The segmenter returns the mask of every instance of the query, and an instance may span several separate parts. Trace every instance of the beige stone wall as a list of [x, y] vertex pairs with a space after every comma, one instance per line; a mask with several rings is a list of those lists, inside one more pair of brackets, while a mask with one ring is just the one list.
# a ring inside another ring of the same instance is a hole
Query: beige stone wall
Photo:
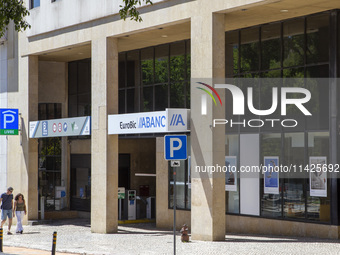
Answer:
[[267, 219], [255, 217], [240, 216], [230, 215], [226, 215], [226, 232], [229, 233], [254, 234], [273, 235], [291, 236], [312, 237], [334, 239], [339, 239], [339, 226], [332, 226], [325, 224], [301, 223], [303, 222], [285, 221], [281, 220]]
[[66, 117], [67, 101], [68, 90], [67, 89], [67, 64], [63, 62], [57, 62], [39, 61], [39, 86], [38, 90], [39, 96], [39, 103], [62, 103], [62, 108], [63, 116], [61, 117]]

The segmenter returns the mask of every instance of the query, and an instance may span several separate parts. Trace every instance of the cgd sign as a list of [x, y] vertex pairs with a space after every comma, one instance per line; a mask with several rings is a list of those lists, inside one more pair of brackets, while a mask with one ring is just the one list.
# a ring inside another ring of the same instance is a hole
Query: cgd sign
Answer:
[[[290, 87], [282, 87], [281, 90], [281, 115], [286, 117], [287, 113], [287, 105], [294, 105], [306, 116], [310, 116], [312, 115], [306, 108], [303, 104], [307, 103], [311, 99], [311, 95], [310, 91], [304, 88]], [[286, 119], [282, 120], [278, 119], [252, 119], [248, 120], [244, 119], [238, 122], [232, 120], [222, 119], [213, 119], [213, 127], [219, 124], [223, 124], [224, 125], [229, 123], [231, 127], [238, 125], [258, 128], [264, 126], [265, 123], [270, 123], [273, 128], [277, 121], [284, 127], [294, 127], [298, 125], [297, 120], [293, 119]], [[267, 116], [275, 112], [278, 107], [278, 88], [274, 87], [272, 89], [272, 104], [270, 108], [261, 110], [254, 107], [253, 98], [253, 88], [248, 86], [247, 91], [247, 103], [248, 109], [252, 114], [260, 116]], [[242, 90], [238, 87], [234, 85], [228, 84], [216, 84], [214, 88], [223, 88], [227, 89], [231, 92], [233, 100], [233, 115], [245, 115], [245, 97]], [[298, 98], [287, 98], [287, 94], [298, 94], [303, 94], [304, 97]]]

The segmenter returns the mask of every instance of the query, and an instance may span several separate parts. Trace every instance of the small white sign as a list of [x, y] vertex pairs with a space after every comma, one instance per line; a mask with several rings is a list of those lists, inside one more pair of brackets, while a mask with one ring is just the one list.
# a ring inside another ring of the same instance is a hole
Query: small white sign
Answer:
[[180, 167], [180, 161], [171, 160], [171, 167]]

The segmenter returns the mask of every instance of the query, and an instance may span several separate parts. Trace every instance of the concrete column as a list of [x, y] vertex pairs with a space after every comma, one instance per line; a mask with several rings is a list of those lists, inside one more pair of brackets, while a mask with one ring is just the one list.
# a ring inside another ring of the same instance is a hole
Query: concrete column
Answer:
[[19, 120], [19, 124], [21, 124], [21, 137], [11, 140], [9, 146], [9, 151], [13, 151], [22, 150], [23, 158], [19, 159], [17, 158], [18, 154], [14, 153], [9, 155], [10, 159], [9, 162], [10, 162], [8, 174], [8, 185], [14, 186], [14, 194], [20, 192], [24, 194], [26, 200], [28, 212], [28, 220], [33, 220], [38, 219], [38, 144], [37, 139], [29, 139], [29, 121], [38, 120], [38, 56], [29, 56], [21, 59], [20, 61], [20, 65], [22, 72], [19, 77], [19, 94], [16, 103], [20, 113], [21, 113], [21, 120]]
[[[191, 217], [192, 239], [211, 241], [225, 240], [225, 176], [224, 172], [216, 173], [200, 172], [196, 171], [196, 166], [200, 167], [211, 166], [225, 166], [225, 126], [212, 127], [213, 119], [225, 119], [224, 90], [217, 90], [223, 102], [223, 107], [219, 103], [215, 106], [211, 98], [207, 96], [207, 115], [201, 115], [201, 97], [204, 92], [195, 88], [200, 85], [195, 82], [201, 81], [212, 86], [218, 82], [224, 83], [225, 69], [225, 47], [224, 14], [216, 14], [209, 12], [198, 13], [191, 20], [191, 126], [191, 174], [192, 178]], [[207, 2], [204, 3], [209, 6]]]
[[103, 37], [92, 41], [92, 115], [91, 155], [91, 171], [92, 175], [91, 180], [91, 231], [97, 233], [110, 233], [117, 232], [118, 226], [118, 135], [112, 135], [108, 136], [108, 126], [107, 119], [109, 114], [118, 114], [118, 44], [117, 39]]

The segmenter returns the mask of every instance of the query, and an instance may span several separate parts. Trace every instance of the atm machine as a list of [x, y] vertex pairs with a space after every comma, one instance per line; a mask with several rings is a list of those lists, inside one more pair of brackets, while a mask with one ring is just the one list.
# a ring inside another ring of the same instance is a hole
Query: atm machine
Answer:
[[136, 190], [128, 190], [128, 220], [136, 220]]

